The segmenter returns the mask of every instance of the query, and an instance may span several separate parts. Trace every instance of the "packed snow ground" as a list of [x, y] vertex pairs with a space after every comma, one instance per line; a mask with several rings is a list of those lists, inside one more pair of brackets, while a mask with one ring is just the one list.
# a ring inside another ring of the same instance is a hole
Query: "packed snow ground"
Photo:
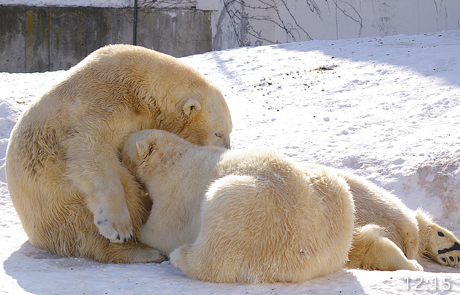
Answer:
[[[275, 149], [300, 162], [314, 162], [352, 171], [395, 193], [413, 210], [420, 206], [431, 213], [439, 223], [460, 236], [460, 169], [460, 31], [448, 31], [434, 34], [295, 43], [212, 52], [180, 59], [199, 70], [220, 87], [228, 102], [233, 118], [232, 149], [259, 147]], [[24, 74], [0, 73], [0, 239], [0, 262], [0, 294], [314, 294], [460, 294], [460, 269], [439, 266], [427, 260], [422, 262], [425, 272], [397, 271], [393, 272], [346, 270], [299, 284], [246, 285], [242, 284], [214, 284], [191, 280], [168, 262], [153, 264], [109, 265], [78, 258], [63, 258], [35, 248], [28, 243], [8, 193], [4, 168], [6, 148], [11, 130], [21, 112], [44, 91], [65, 76], [66, 72]]]

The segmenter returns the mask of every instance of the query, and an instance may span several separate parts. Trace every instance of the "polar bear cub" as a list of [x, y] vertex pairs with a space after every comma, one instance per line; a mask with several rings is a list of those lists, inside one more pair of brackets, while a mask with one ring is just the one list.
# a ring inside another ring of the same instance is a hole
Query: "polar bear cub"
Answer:
[[[272, 175], [279, 175], [272, 166], [266, 163], [276, 163], [267, 159], [280, 157], [275, 154], [267, 152], [263, 155], [252, 152], [208, 152], [214, 148], [199, 148], [192, 145], [177, 144], [176, 149], [164, 146], [160, 149], [154, 144], [157, 131], [147, 131], [130, 136], [124, 151], [124, 158], [130, 168], [146, 186], [157, 205], [146, 225], [142, 228], [141, 239], [147, 244], [158, 248], [166, 254], [182, 243], [189, 243], [170, 254], [172, 261], [190, 275], [188, 268], [205, 273], [217, 261], [222, 262], [225, 257], [220, 257], [213, 250], [221, 251], [221, 244], [214, 245], [225, 233], [236, 248], [227, 250], [233, 255], [240, 244], [253, 243], [254, 247], [261, 247], [260, 235], [252, 234], [247, 240], [241, 241], [236, 237], [244, 237], [241, 230], [265, 226], [257, 213], [263, 212], [242, 202], [235, 206], [238, 195], [244, 194], [254, 196], [255, 190], [245, 189], [254, 175], [248, 176], [249, 171], [260, 173], [271, 171]], [[424, 255], [443, 265], [450, 266], [460, 266], [460, 243], [453, 233], [435, 223], [429, 215], [421, 209], [414, 211], [408, 208], [397, 196], [354, 174], [316, 164], [307, 164], [305, 172], [311, 181], [317, 178], [312, 176], [325, 174], [341, 178], [328, 184], [342, 186], [345, 180], [353, 196], [355, 211], [355, 218], [352, 242], [346, 267], [376, 270], [396, 270], [400, 269], [417, 270], [423, 269], [419, 262]], [[202, 161], [175, 161], [188, 149], [194, 150], [193, 154], [200, 155]], [[239, 226], [222, 220], [220, 213], [240, 217]], [[328, 208], [331, 217], [341, 213], [333, 206]], [[312, 223], [315, 220], [309, 209], [304, 212]], [[284, 191], [285, 187], [277, 184], [275, 192]], [[218, 231], [220, 227], [225, 229], [225, 224], [230, 225], [227, 232]], [[202, 180], [210, 184], [206, 195], [205, 185]], [[320, 251], [322, 244], [322, 239], [315, 247]], [[165, 135], [164, 140], [173, 140], [170, 135]], [[344, 223], [344, 230], [348, 232], [348, 224]], [[255, 187], [262, 185], [254, 180]], [[308, 253], [303, 247], [300, 253]], [[220, 206], [224, 206], [229, 210], [222, 210]], [[153, 152], [162, 154], [152, 156]], [[229, 265], [234, 268], [238, 263]], [[279, 203], [271, 208], [278, 208]], [[199, 262], [204, 260], [208, 265]], [[313, 229], [311, 225], [305, 229]], [[318, 185], [311, 188], [319, 189]], [[264, 178], [256, 177], [259, 181]], [[329, 255], [327, 251], [322, 255]]]
[[244, 282], [257, 283], [280, 282], [298, 282], [337, 271], [344, 266], [350, 248], [354, 222], [354, 207], [352, 197], [345, 180], [329, 169], [306, 169], [271, 151], [235, 151], [217, 147], [202, 147], [194, 145], [170, 133], [156, 130], [145, 130], [133, 134], [127, 139], [123, 152], [123, 158], [126, 165], [146, 187], [153, 201], [152, 211], [146, 224], [141, 228], [140, 237], [142, 242], [170, 256], [172, 263], [192, 278], [215, 282]]
[[[460, 243], [453, 233], [437, 224], [432, 219], [427, 213], [420, 208], [415, 211], [410, 209], [395, 195], [381, 188], [367, 180], [346, 171], [335, 170], [337, 174], [345, 179], [353, 195], [356, 215], [352, 246], [347, 267], [354, 268], [386, 270], [395, 270], [399, 269], [420, 270], [424, 269], [419, 263], [424, 255], [445, 266], [460, 266]], [[322, 169], [320, 165], [311, 164], [309, 169]]]

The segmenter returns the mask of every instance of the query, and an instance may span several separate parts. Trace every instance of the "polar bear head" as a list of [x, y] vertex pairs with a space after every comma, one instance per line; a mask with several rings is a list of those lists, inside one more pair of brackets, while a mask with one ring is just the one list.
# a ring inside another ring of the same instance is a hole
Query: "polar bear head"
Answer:
[[180, 108], [182, 120], [186, 122], [183, 129], [176, 134], [188, 141], [198, 145], [207, 145], [220, 146], [230, 148], [230, 134], [232, 130], [232, 123], [229, 110], [224, 98], [220, 91], [215, 87], [211, 85], [205, 85], [205, 87], [192, 90], [190, 89], [189, 93], [193, 93], [182, 100]]
[[[144, 183], [149, 183], [149, 179], [152, 177], [152, 173], [147, 172], [155, 169], [159, 165], [166, 169], [165, 159], [176, 159], [177, 156], [191, 149], [194, 145], [174, 134], [162, 130], [147, 129], [130, 134], [125, 142], [122, 152], [122, 160], [126, 167]], [[176, 161], [168, 161], [168, 165], [174, 162]], [[218, 147], [212, 147], [215, 149], [223, 149]]]
[[[161, 129], [176, 134], [194, 144], [205, 146], [206, 145], [220, 146], [230, 148], [230, 134], [232, 130], [232, 122], [230, 112], [224, 97], [219, 89], [209, 81], [200, 73], [191, 67], [171, 57], [166, 56], [168, 67], [161, 69], [161, 87], [150, 90], [150, 93], [156, 93], [161, 99], [156, 98], [156, 102], [162, 104], [163, 112], [170, 113], [169, 118], [176, 116], [180, 122], [174, 121], [173, 126], [180, 126], [180, 129], [172, 130], [169, 128], [154, 127], [154, 129]], [[156, 72], [151, 78], [151, 85], [160, 85], [155, 81], [158, 77]]]
[[174, 57], [139, 46], [119, 44], [106, 46], [94, 52], [78, 65], [73, 68], [74, 74], [74, 80], [78, 80], [79, 93], [86, 89], [85, 95], [93, 99], [96, 89], [99, 96], [105, 96], [104, 106], [118, 102], [117, 110], [128, 105], [137, 114], [142, 126], [135, 131], [143, 129], [156, 129], [163, 130], [176, 134], [190, 142], [199, 145], [212, 145], [230, 148], [230, 134], [232, 130], [232, 123], [229, 109], [221, 92], [217, 87], [207, 80], [205, 76], [189, 65]]
[[[205, 146], [210, 145], [219, 146], [230, 148], [230, 134], [232, 130], [232, 122], [229, 109], [221, 91], [202, 74], [189, 65], [171, 56], [150, 50], [147, 54], [151, 54], [149, 69], [156, 69], [149, 71], [146, 93], [154, 94], [153, 100], [160, 108], [162, 113], [167, 115], [168, 119], [173, 119], [170, 126], [154, 126], [153, 129], [161, 129], [176, 134], [194, 144]], [[143, 63], [139, 62], [137, 66]]]
[[[189, 65], [174, 57], [139, 46], [123, 45], [111, 45], [98, 50], [95, 58], [89, 57], [88, 66], [93, 71], [102, 71], [98, 76], [107, 77], [111, 76], [110, 81], [116, 81], [118, 89], [122, 89], [122, 85], [129, 90], [132, 101], [139, 113], [146, 112], [149, 123], [143, 129], [147, 128], [164, 130], [178, 135], [190, 142], [199, 145], [212, 145], [230, 148], [230, 134], [232, 130], [232, 123], [229, 109], [221, 92], [217, 87], [207, 80], [205, 76]], [[98, 63], [91, 67], [92, 62]]]

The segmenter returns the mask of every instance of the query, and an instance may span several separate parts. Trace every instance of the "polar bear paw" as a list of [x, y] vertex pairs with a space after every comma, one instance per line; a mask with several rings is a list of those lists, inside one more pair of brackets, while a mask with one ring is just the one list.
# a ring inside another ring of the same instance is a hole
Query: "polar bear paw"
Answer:
[[448, 266], [456, 266], [460, 265], [460, 244], [456, 241], [451, 247], [447, 248], [438, 249], [436, 255], [435, 253], [436, 261], [442, 264]]
[[132, 262], [137, 263], [146, 263], [151, 262], [156, 263], [160, 263], [164, 261], [168, 261], [169, 259], [168, 257], [157, 250], [153, 249], [148, 249], [150, 250], [143, 251], [137, 254], [135, 260]]
[[402, 269], [406, 269], [414, 271], [423, 271], [423, 267], [415, 260], [407, 260], [407, 267], [406, 267]]
[[94, 222], [98, 229], [101, 235], [102, 235], [108, 239], [113, 243], [124, 243], [132, 240], [133, 236], [133, 227], [131, 219], [127, 207], [120, 210], [121, 212], [117, 214], [112, 212], [114, 208], [109, 209], [110, 207], [101, 204], [98, 209], [94, 216]]
[[460, 265], [460, 243], [458, 239], [451, 233], [440, 226], [436, 226], [433, 230], [431, 242], [431, 255], [434, 259], [434, 260], [443, 265], [450, 266], [456, 266]]

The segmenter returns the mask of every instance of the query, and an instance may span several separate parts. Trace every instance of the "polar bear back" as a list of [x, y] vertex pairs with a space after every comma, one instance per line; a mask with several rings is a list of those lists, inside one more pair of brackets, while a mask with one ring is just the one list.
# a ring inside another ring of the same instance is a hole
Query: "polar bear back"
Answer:
[[346, 259], [351, 240], [350, 233], [353, 226], [353, 208], [350, 194], [344, 181], [328, 171], [304, 171], [272, 152], [262, 153], [258, 151], [255, 153], [247, 152], [241, 157], [235, 156], [236, 167], [232, 165], [226, 166], [232, 172], [213, 182], [208, 191], [202, 209], [201, 231], [194, 244], [183, 246], [171, 254], [171, 261], [192, 277], [204, 280], [222, 282], [248, 282], [252, 283], [271, 282], [298, 282], [335, 271], [341, 268]]
[[124, 160], [139, 180], [145, 184], [153, 201], [152, 211], [149, 219], [141, 231], [141, 241], [166, 253], [177, 247], [170, 255], [172, 262], [192, 278], [216, 282], [245, 282], [256, 283], [279, 282], [299, 282], [336, 271], [345, 264], [351, 244], [354, 219], [354, 210], [352, 197], [346, 182], [333, 171], [325, 168], [315, 169], [303, 168], [273, 151], [249, 150], [227, 150], [215, 147], [201, 147], [193, 145], [178, 137], [164, 132], [146, 130], [130, 136], [124, 149]]

